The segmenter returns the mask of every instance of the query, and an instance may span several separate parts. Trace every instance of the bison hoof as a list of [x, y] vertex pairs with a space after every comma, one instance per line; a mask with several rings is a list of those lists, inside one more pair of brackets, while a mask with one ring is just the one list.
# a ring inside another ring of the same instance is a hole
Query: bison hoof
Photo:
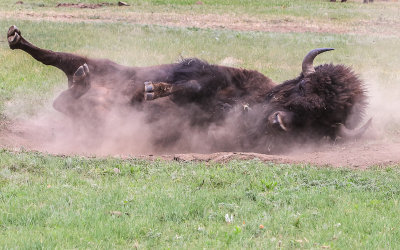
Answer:
[[81, 81], [87, 77], [89, 73], [89, 69], [87, 64], [86, 63], [82, 65], [81, 65], [75, 72], [73, 76], [73, 82], [76, 83]]
[[155, 99], [155, 95], [153, 91], [154, 91], [154, 86], [152, 82], [148, 81], [144, 82], [145, 91], [144, 95], [144, 99], [147, 101], [153, 100]]
[[152, 82], [144, 82], [145, 88], [145, 92], [152, 92], [154, 91], [154, 87]]
[[144, 81], [144, 96], [145, 100], [152, 100], [170, 95], [171, 93], [172, 95], [172, 85], [167, 83], [162, 82], [158, 82], [154, 83], [150, 81], [146, 81], [145, 83]]
[[145, 93], [145, 100], [148, 101], [156, 99], [155, 98], [154, 93], [152, 92], [150, 93]]
[[7, 38], [9, 45], [11, 49], [15, 49], [17, 44], [20, 42], [21, 38], [21, 33], [19, 29], [14, 25], [10, 27], [7, 33]]

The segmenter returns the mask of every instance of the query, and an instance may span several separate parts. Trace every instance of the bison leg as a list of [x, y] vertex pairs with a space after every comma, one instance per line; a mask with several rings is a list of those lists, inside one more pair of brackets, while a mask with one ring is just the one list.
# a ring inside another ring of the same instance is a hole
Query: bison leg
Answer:
[[69, 89], [64, 91], [57, 97], [53, 103], [53, 107], [57, 110], [67, 115], [75, 115], [79, 112], [79, 108], [76, 104], [76, 100], [88, 91], [90, 87], [90, 82], [89, 69], [86, 63], [79, 67], [74, 74], [72, 78], [72, 83]]
[[146, 82], [144, 83], [145, 87], [145, 100], [153, 100], [158, 98], [167, 96], [172, 94], [172, 84], [162, 82], [154, 83], [150, 82]]
[[56, 52], [49, 50], [42, 49], [35, 46], [23, 38], [20, 31], [17, 27], [13, 25], [9, 29], [7, 33], [7, 37], [10, 49], [20, 49], [26, 52], [32, 56], [32, 57], [46, 65], [54, 66], [60, 69], [66, 74], [68, 78], [69, 84], [73, 84], [73, 75], [78, 67], [86, 63], [87, 63], [87, 59], [84, 57], [68, 53]]
[[200, 84], [197, 81], [193, 80], [189, 80], [191, 81], [186, 81], [183, 83], [176, 83], [172, 84], [163, 82], [159, 82], [155, 83], [151, 82], [145, 82], [145, 100], [153, 100], [158, 98], [180, 93], [195, 93], [200, 92], [201, 88]]

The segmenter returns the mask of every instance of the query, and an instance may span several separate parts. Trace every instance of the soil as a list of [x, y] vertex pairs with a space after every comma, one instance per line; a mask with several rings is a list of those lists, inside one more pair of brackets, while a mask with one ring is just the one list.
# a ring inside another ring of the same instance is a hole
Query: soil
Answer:
[[337, 145], [327, 145], [322, 149], [312, 152], [300, 152], [283, 155], [269, 155], [256, 153], [234, 152], [222, 152], [211, 154], [182, 154], [155, 156], [149, 158], [160, 158], [168, 160], [191, 161], [222, 162], [222, 163], [234, 160], [247, 160], [256, 159], [265, 162], [269, 162], [281, 164], [308, 164], [318, 166], [345, 167], [360, 169], [365, 169], [373, 166], [380, 167], [391, 166], [400, 163], [400, 157], [398, 152], [400, 151], [400, 143], [394, 144], [385, 144], [381, 142], [366, 142], [362, 143], [352, 142], [352, 143]]
[[70, 141], [61, 141], [55, 137], [55, 133], [60, 133], [60, 126], [64, 126], [66, 123], [59, 120], [56, 117], [32, 120], [21, 120], [0, 124], [0, 146], [14, 151], [23, 151], [27, 150], [38, 151], [56, 155], [79, 155], [91, 157], [106, 157], [139, 158], [151, 160], [161, 159], [170, 161], [199, 162], [197, 161], [224, 163], [234, 160], [247, 160], [256, 159], [264, 162], [268, 162], [280, 164], [308, 164], [318, 166], [345, 167], [357, 169], [365, 169], [373, 166], [378, 167], [394, 166], [400, 164], [400, 138], [387, 140], [382, 137], [371, 136], [374, 132], [370, 130], [364, 139], [357, 141], [352, 141], [332, 143], [327, 143], [319, 147], [312, 146], [305, 148], [298, 149], [289, 153], [277, 155], [272, 155], [249, 152], [219, 152], [208, 154], [197, 153], [173, 154], [146, 154], [135, 152], [124, 151], [119, 152], [111, 149], [99, 152], [95, 151], [89, 151], [84, 147], [79, 147], [76, 141], [68, 146], [64, 145], [72, 142]]
[[60, 3], [56, 5], [56, 8], [64, 7], [71, 8], [84, 8], [95, 9], [108, 6], [112, 6], [114, 4], [108, 3], [100, 3], [96, 4], [82, 3]]

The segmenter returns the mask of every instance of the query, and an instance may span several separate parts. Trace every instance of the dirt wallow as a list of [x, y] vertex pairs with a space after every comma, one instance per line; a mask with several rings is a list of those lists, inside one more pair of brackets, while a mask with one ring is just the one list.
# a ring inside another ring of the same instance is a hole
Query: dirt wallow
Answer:
[[33, 119], [10, 122], [1, 126], [0, 135], [1, 147], [14, 151], [32, 150], [57, 155], [77, 155], [89, 157], [110, 157], [137, 158], [149, 160], [160, 160], [188, 162], [226, 163], [232, 160], [256, 160], [279, 164], [291, 164], [339, 167], [348, 167], [358, 169], [365, 169], [369, 167], [385, 167], [398, 165], [400, 161], [400, 138], [390, 139], [375, 136], [353, 141], [332, 143], [317, 147], [298, 148], [291, 152], [273, 155], [250, 152], [227, 152], [205, 153], [159, 153], [144, 151], [134, 147], [118, 147], [116, 141], [104, 141], [95, 148], [90, 146], [87, 142], [81, 140], [85, 138], [67, 138], [73, 132], [67, 127], [71, 124], [59, 117], [54, 117], [54, 114], [40, 115]]

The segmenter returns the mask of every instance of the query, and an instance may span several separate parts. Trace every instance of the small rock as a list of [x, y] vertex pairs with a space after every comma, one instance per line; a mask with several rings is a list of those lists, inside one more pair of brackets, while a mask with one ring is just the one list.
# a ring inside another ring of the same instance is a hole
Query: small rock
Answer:
[[202, 5], [205, 4], [201, 1], [197, 1], [196, 4], [198, 5]]
[[121, 170], [117, 168], [114, 168], [113, 170], [116, 174], [120, 174], [121, 172]]
[[119, 1], [118, 4], [118, 6], [131, 6], [125, 2], [121, 1]]

